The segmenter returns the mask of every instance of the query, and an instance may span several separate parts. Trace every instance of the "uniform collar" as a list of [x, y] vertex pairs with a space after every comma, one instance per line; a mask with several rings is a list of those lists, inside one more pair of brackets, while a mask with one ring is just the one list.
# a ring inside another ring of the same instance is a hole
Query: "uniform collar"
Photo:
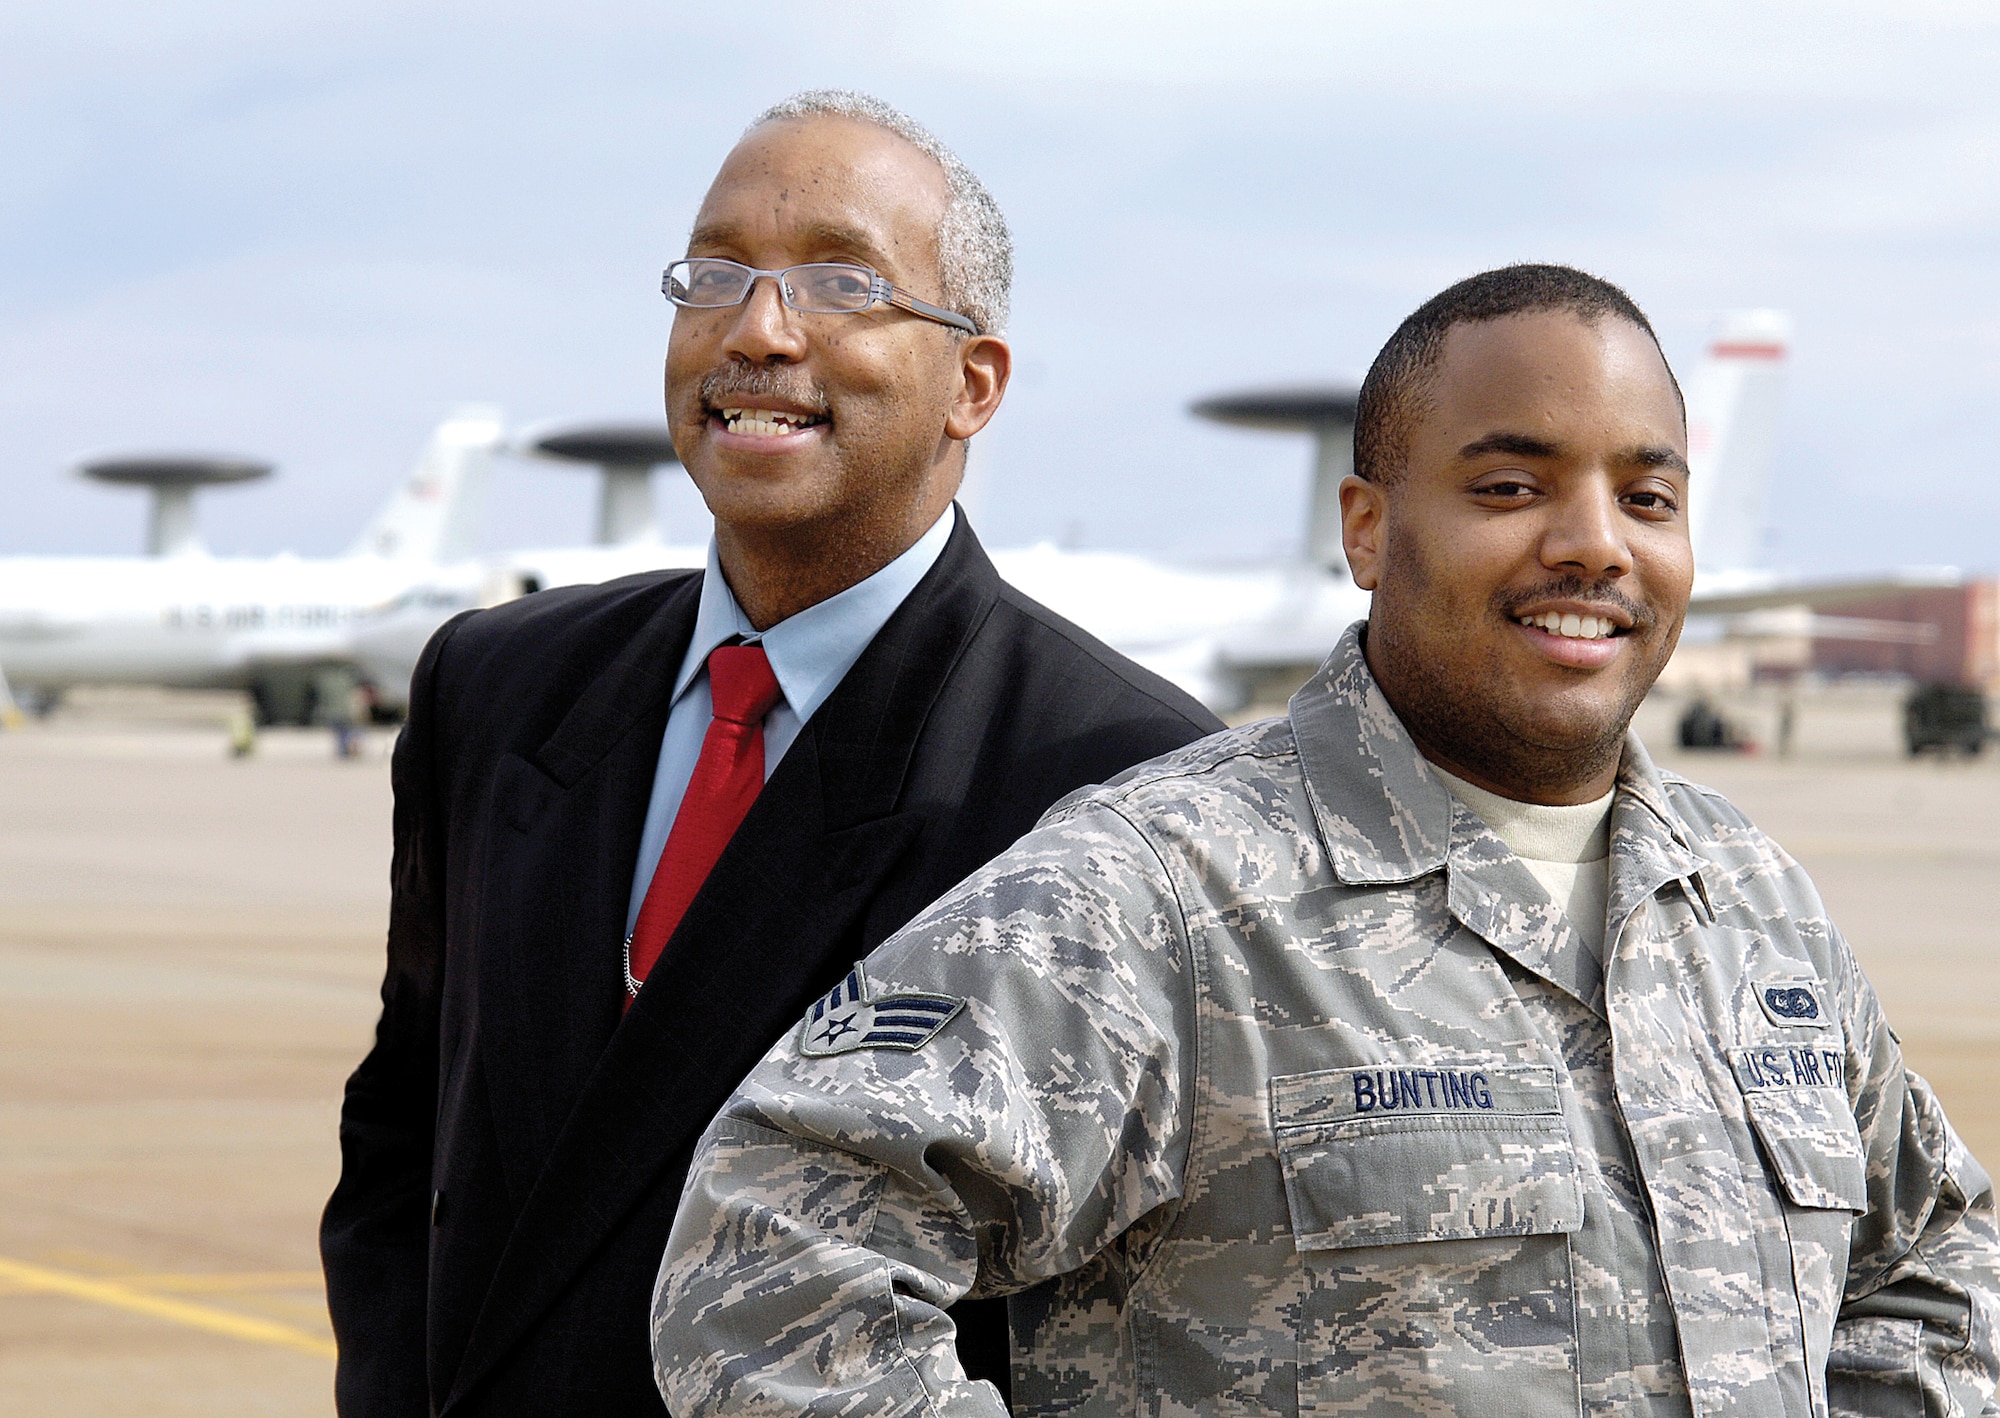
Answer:
[[[1444, 867], [1451, 854], [1455, 798], [1433, 773], [1372, 675], [1360, 645], [1365, 621], [1350, 625], [1321, 669], [1291, 699], [1289, 712], [1316, 818], [1338, 879], [1347, 884], [1406, 882]], [[1627, 733], [1618, 774], [1618, 797], [1612, 813], [1613, 853], [1652, 843], [1678, 866], [1691, 870], [1700, 863], [1690, 844], [1692, 834], [1673, 807], [1659, 771], [1636, 734]]]
[[695, 682], [713, 648], [735, 639], [764, 646], [785, 701], [801, 722], [810, 718], [941, 555], [958, 517], [954, 504], [908, 550], [869, 577], [759, 633], [741, 609], [722, 572], [716, 545], [711, 537], [693, 634], [676, 679], [673, 698], [677, 702]]
[[[1469, 929], [1601, 1012], [1602, 992], [1598, 969], [1573, 942], [1554, 903], [1499, 838], [1434, 775], [1373, 677], [1361, 649], [1362, 622], [1348, 628], [1324, 666], [1291, 700], [1290, 714], [1312, 809], [1334, 874], [1343, 885], [1392, 885], [1446, 870], [1450, 912]], [[1700, 858], [1650, 756], [1636, 735], [1627, 733], [1611, 820], [1607, 946], [1633, 911], [1668, 882], [1681, 881], [1698, 912], [1712, 916]]]
[[1368, 668], [1361, 647], [1362, 621], [1348, 627], [1325, 664], [1290, 700], [1290, 715], [1312, 807], [1336, 877], [1346, 885], [1404, 883], [1444, 868], [1449, 855], [1454, 798], [1428, 767]]

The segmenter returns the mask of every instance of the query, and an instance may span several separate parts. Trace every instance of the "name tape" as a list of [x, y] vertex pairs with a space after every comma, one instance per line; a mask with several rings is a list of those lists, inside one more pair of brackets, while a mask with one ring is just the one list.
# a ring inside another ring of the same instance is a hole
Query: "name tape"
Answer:
[[1466, 1066], [1376, 1067], [1337, 1070], [1277, 1079], [1273, 1083], [1274, 1122], [1278, 1127], [1305, 1126], [1366, 1116], [1431, 1114], [1468, 1116], [1556, 1114], [1560, 1109], [1554, 1067], [1538, 1065], [1475, 1064]]

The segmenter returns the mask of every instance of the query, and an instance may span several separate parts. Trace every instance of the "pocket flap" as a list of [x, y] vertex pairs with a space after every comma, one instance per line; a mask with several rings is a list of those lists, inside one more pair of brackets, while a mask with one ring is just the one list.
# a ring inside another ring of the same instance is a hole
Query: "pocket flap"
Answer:
[[1582, 1224], [1582, 1199], [1571, 1138], [1561, 1114], [1555, 1069], [1546, 1065], [1479, 1064], [1447, 1067], [1338, 1069], [1272, 1079], [1272, 1116], [1296, 1245], [1302, 1250], [1486, 1237], [1575, 1232]]
[[1866, 1211], [1865, 1157], [1840, 1077], [1841, 1053], [1812, 1046], [1768, 1046], [1738, 1051], [1734, 1064], [1751, 1123], [1791, 1202], [1801, 1207]]

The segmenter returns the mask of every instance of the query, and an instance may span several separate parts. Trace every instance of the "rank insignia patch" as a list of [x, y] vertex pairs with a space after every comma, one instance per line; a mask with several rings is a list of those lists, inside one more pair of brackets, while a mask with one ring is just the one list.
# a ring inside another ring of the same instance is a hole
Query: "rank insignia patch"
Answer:
[[1772, 1023], [1785, 1027], [1822, 1027], [1825, 1023], [1825, 1013], [1817, 982], [1791, 980], [1762, 983], [1755, 987], [1758, 1001], [1764, 1013]]
[[910, 991], [873, 996], [858, 963], [840, 984], [814, 1005], [801, 1028], [799, 1047], [802, 1054], [813, 1057], [827, 1057], [864, 1048], [888, 1048], [912, 1052], [929, 1042], [963, 1007], [963, 998]]

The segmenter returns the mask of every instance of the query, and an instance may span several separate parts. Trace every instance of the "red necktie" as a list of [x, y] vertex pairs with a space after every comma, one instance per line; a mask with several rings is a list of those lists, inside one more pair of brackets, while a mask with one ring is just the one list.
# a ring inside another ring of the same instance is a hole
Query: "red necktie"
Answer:
[[699, 756], [628, 942], [627, 1003], [634, 997], [704, 881], [764, 785], [765, 771], [763, 720], [782, 695], [762, 646], [718, 646], [707, 658], [713, 713]]

